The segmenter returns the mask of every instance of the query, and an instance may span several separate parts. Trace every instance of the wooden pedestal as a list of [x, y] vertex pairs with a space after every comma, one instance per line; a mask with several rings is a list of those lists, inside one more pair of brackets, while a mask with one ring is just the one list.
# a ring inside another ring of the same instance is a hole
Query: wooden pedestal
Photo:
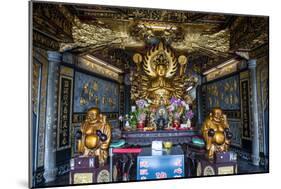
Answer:
[[205, 158], [202, 158], [198, 159], [196, 170], [196, 175], [199, 176], [203, 176], [220, 175], [237, 174], [237, 162], [233, 160], [234, 161], [222, 161], [220, 162], [216, 161], [211, 161]]
[[101, 183], [110, 182], [110, 172], [109, 165], [100, 166], [98, 163], [96, 158], [90, 157], [78, 157], [71, 159], [70, 180], [70, 184], [84, 184], [97, 183]]

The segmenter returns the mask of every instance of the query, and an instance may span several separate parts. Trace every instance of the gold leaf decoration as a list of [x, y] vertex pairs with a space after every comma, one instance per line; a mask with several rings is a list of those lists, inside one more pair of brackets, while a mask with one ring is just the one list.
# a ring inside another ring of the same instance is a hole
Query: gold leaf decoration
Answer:
[[82, 23], [77, 16], [76, 18], [75, 16], [72, 31], [72, 35], [74, 43], [61, 43], [60, 46], [60, 51], [64, 51], [73, 49], [86, 48], [89, 50], [94, 49], [105, 46], [114, 44], [121, 45], [122, 42], [124, 37], [121, 32], [117, 32], [103, 26], [95, 24]]
[[172, 46], [173, 48], [182, 49], [186, 49], [190, 51], [188, 52], [192, 52], [200, 50], [205, 50], [211, 53], [216, 54], [221, 53], [228, 52], [229, 48], [229, 46], [230, 34], [228, 30], [222, 30], [213, 34], [194, 33], [196, 32], [188, 33], [186, 34], [184, 40], [181, 42], [173, 43]]

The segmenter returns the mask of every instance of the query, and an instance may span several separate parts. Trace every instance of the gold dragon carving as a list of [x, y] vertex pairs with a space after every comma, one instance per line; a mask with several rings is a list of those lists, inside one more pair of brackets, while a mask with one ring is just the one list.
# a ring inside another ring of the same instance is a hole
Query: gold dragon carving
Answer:
[[230, 34], [229, 30], [225, 29], [227, 30], [222, 30], [218, 32], [211, 34], [203, 34], [198, 32], [194, 33], [195, 32], [186, 33], [186, 34], [183, 41], [178, 42], [174, 42], [172, 45], [173, 48], [182, 49], [186, 49], [190, 52], [201, 50], [212, 54], [219, 54], [226, 53], [229, 51], [230, 45]]
[[74, 16], [73, 23], [72, 31], [73, 43], [61, 43], [60, 46], [60, 50], [61, 52], [74, 49], [80, 50], [82, 52], [86, 50], [89, 51], [94, 50], [98, 48], [110, 45], [122, 45], [123, 39], [124, 39], [124, 35], [120, 32], [114, 31], [107, 27], [100, 24], [94, 23], [96, 24], [85, 23], [81, 22], [78, 17]]

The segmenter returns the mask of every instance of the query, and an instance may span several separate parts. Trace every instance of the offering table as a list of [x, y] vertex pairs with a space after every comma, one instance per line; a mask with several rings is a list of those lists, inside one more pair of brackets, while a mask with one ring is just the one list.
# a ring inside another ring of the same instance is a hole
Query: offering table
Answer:
[[173, 143], [174, 144], [185, 144], [190, 142], [192, 138], [193, 137], [198, 135], [200, 133], [196, 130], [161, 130], [157, 131], [123, 131], [122, 134], [122, 138], [124, 138], [125, 139], [127, 144], [130, 145], [136, 145], [141, 146], [150, 145], [152, 141], [158, 140], [161, 141], [169, 141]]

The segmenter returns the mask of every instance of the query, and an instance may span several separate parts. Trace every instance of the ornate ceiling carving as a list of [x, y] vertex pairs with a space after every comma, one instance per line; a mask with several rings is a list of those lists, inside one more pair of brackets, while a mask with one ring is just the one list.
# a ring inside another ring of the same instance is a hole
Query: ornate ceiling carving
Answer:
[[138, 41], [142, 41], [148, 44], [154, 45], [158, 43], [160, 42], [158, 41], [165, 41], [166, 44], [170, 44], [174, 42], [178, 42], [183, 40], [184, 38], [184, 34], [183, 29], [179, 26], [172, 24], [168, 24], [156, 22], [137, 22], [137, 20], [134, 24], [129, 27], [129, 35], [136, 39]]
[[237, 51], [241, 50], [244, 51], [250, 51], [264, 44], [268, 44], [269, 19], [268, 17], [264, 17], [260, 16], [256, 17], [250, 16], [247, 16], [243, 17], [238, 17], [230, 28], [231, 39], [230, 44], [231, 49]]
[[176, 10], [152, 9], [123, 7], [117, 7], [93, 5], [74, 5], [69, 8], [73, 14], [77, 15], [80, 19], [86, 21], [93, 20], [93, 18], [98, 19], [103, 19], [126, 20], [133, 20], [131, 19], [142, 21], [149, 21], [177, 23], [205, 23], [220, 24], [225, 22], [228, 16], [221, 14], [215, 14], [211, 15], [206, 13], [184, 11]]
[[73, 50], [77, 51], [78, 52], [84, 52], [86, 47], [88, 51], [92, 51], [91, 50], [99, 48], [99, 47], [108, 46], [119, 44], [120, 45], [121, 44], [124, 37], [121, 32], [117, 32], [105, 27], [101, 26], [102, 25], [92, 24], [83, 23], [78, 19], [80, 18], [75, 17], [74, 20], [72, 29], [73, 43], [61, 43], [60, 50], [60, 51]]
[[252, 50], [268, 42], [268, 17], [245, 17], [221, 14], [166, 10], [101, 6], [93, 5], [82, 5], [52, 4], [39, 2], [34, 4], [33, 11], [33, 40], [35, 45], [43, 48], [63, 51], [69, 51], [83, 55], [87, 54], [91, 54], [111, 63], [120, 68], [125, 70], [130, 67], [132, 60], [132, 54], [144, 51], [150, 46], [157, 45], [160, 41], [164, 42], [168, 45], [178, 54], [184, 54], [189, 57], [190, 64], [197, 72], [201, 72], [240, 52]]
[[33, 23], [32, 21], [33, 27], [33, 37], [34, 45], [44, 48], [48, 49], [59, 50], [59, 43], [63, 42], [67, 43], [73, 41], [72, 36], [72, 22], [69, 17], [66, 17], [61, 11], [60, 7], [54, 4], [42, 3], [33, 3]]
[[[73, 31], [74, 35], [77, 34], [77, 38], [73, 37], [77, 46], [81, 46], [90, 47], [94, 49], [103, 44], [102, 41], [119, 45], [118, 48], [122, 47], [125, 48], [144, 48], [147, 44], [152, 45], [159, 43], [159, 41], [164, 41], [172, 46], [175, 50], [186, 50], [191, 52], [203, 49], [209, 53], [213, 53], [226, 52], [229, 48], [229, 32], [226, 30], [221, 31], [229, 21], [232, 16], [220, 14], [210, 14], [194, 12], [167, 10], [146, 9], [136, 8], [111, 7], [92, 5], [75, 5], [66, 7], [76, 16], [75, 22], [83, 23], [80, 28], [74, 26], [78, 24], [74, 24]], [[104, 30], [109, 32], [102, 36], [104, 40], [100, 40], [99, 34]], [[92, 44], [96, 44], [93, 48]]]
[[176, 49], [185, 49], [189, 51], [190, 52], [199, 51], [201, 50], [216, 54], [221, 53], [228, 53], [229, 49], [229, 45], [230, 35], [228, 30], [222, 30], [213, 34], [205, 34], [197, 32], [187, 32], [185, 35], [184, 40], [178, 42], [174, 42], [172, 43], [172, 47]]

